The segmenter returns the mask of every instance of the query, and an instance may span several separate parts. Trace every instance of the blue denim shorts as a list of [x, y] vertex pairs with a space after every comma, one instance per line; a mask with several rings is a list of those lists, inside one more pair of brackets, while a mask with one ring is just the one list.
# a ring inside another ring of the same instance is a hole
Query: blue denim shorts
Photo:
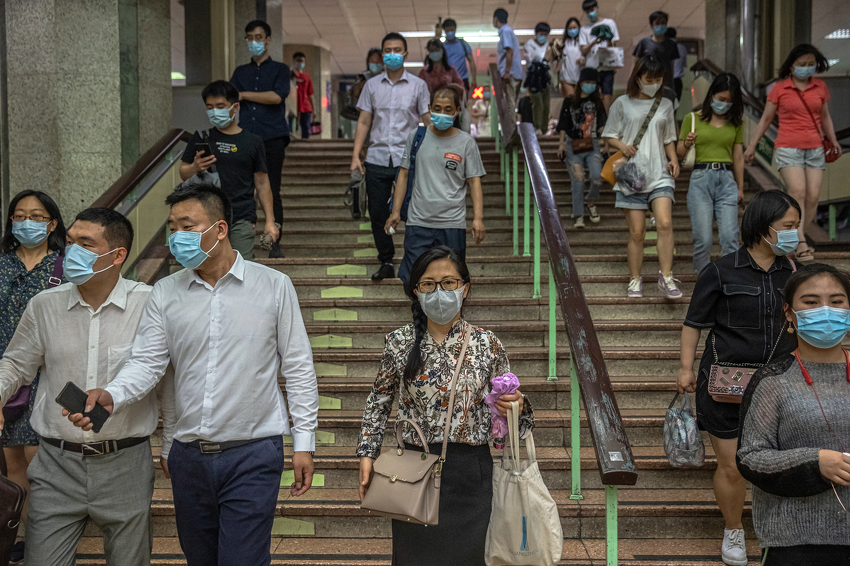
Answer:
[[658, 198], [669, 198], [675, 204], [674, 191], [674, 187], [660, 187], [645, 193], [635, 193], [630, 195], [626, 195], [620, 191], [616, 191], [615, 204], [615, 208], [645, 210], [649, 209], [649, 204], [654, 200]]
[[795, 167], [825, 170], [826, 165], [823, 147], [811, 149], [781, 148], [776, 148], [774, 160], [779, 170], [785, 167]]
[[601, 90], [603, 95], [613, 95], [614, 79], [615, 71], [611, 70], [606, 70], [604, 71], [598, 71], [598, 78]]

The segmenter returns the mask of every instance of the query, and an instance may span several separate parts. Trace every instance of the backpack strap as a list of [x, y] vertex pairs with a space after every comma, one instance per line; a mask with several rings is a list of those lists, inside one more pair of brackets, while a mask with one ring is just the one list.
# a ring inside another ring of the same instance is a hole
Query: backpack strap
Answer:
[[64, 271], [64, 261], [61, 256], [57, 256], [53, 268], [51, 275], [48, 279], [47, 290], [61, 285]]

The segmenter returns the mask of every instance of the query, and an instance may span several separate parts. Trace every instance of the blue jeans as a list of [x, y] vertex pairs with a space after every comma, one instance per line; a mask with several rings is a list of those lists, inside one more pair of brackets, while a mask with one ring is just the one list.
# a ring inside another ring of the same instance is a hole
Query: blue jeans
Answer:
[[692, 225], [692, 232], [694, 244], [693, 269], [697, 274], [709, 264], [713, 238], [712, 221], [716, 217], [722, 254], [726, 255], [739, 249], [738, 200], [738, 188], [732, 172], [724, 170], [700, 169], [692, 172], [687, 197], [687, 203]]
[[172, 480], [173, 494], [179, 540], [189, 566], [268, 566], [270, 562], [270, 541], [284, 461], [283, 440], [281, 436], [274, 436], [215, 454], [202, 454], [199, 449], [174, 440], [168, 460]]
[[301, 139], [309, 139], [311, 132], [311, 124], [312, 112], [301, 112], [299, 118], [299, 124], [301, 131]]
[[571, 179], [572, 205], [572, 218], [584, 217], [585, 183], [584, 167], [587, 166], [590, 177], [590, 190], [587, 196], [587, 201], [594, 202], [599, 198], [600, 189], [603, 181], [601, 176], [602, 166], [602, 158], [599, 148], [598, 140], [593, 139], [593, 151], [577, 154], [573, 153], [571, 140], [567, 139], [565, 144], [566, 152], [565, 162], [568, 168]]
[[465, 262], [466, 242], [466, 229], [437, 229], [406, 225], [404, 243], [404, 256], [399, 269], [398, 275], [406, 287], [408, 282], [411, 269], [416, 260], [429, 249], [436, 246], [444, 245], [456, 251]]

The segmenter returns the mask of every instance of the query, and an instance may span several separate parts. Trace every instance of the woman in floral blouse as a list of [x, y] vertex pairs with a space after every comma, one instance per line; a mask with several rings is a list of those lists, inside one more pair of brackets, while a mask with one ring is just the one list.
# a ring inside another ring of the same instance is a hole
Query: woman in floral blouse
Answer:
[[[492, 332], [472, 326], [461, 318], [461, 306], [470, 289], [469, 271], [457, 253], [445, 246], [438, 246], [421, 255], [412, 268], [407, 293], [412, 302], [413, 323], [389, 334], [376, 382], [367, 400], [357, 452], [360, 457], [360, 495], [361, 501], [371, 484], [373, 463], [380, 453], [385, 431], [395, 398], [399, 397], [399, 417], [416, 421], [421, 427], [432, 455], [441, 451], [451, 383], [459, 353], [467, 334], [471, 336], [458, 379], [446, 460], [443, 468], [438, 525], [426, 526], [393, 520], [393, 566], [460, 564], [467, 566], [484, 565], [485, 540], [491, 511], [493, 461], [488, 444], [493, 438], [490, 406], [484, 401], [491, 388], [490, 379], [511, 371], [504, 347]], [[498, 403], [498, 411], [504, 416], [512, 401], [519, 401], [521, 408], [521, 436], [525, 436], [534, 426], [531, 404], [518, 391], [512, 395], [502, 396]], [[409, 427], [405, 427], [403, 437], [408, 448], [418, 445], [418, 438]]]
[[[0, 243], [0, 357], [5, 351], [30, 299], [50, 286], [56, 286], [59, 281], [50, 282], [56, 263], [63, 261], [66, 233], [59, 209], [53, 199], [45, 193], [26, 189], [14, 196], [10, 202], [3, 239]], [[20, 415], [3, 414], [6, 418], [2, 431], [2, 442], [10, 479], [28, 490], [27, 467], [34, 457], [40, 440], [30, 424], [38, 382], [37, 376], [32, 385], [28, 403]], [[18, 555], [23, 561], [23, 542], [18, 542], [12, 552], [13, 564]], [[26, 521], [27, 506], [21, 520]]]

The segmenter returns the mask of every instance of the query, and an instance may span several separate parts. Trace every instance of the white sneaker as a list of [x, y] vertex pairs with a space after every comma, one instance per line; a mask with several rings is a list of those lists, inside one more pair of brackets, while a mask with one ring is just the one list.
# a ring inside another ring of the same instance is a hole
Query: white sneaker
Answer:
[[642, 298], [642, 280], [641, 276], [636, 278], [631, 278], [628, 286], [627, 293], [628, 298]]
[[575, 220], [574, 224], [574, 228], [578, 229], [586, 227], [585, 226], [585, 225], [583, 217], [576, 217]]
[[746, 551], [745, 536], [743, 529], [725, 529], [724, 537], [722, 545], [722, 552], [721, 556], [724, 563], [731, 566], [747, 566], [748, 562]]

